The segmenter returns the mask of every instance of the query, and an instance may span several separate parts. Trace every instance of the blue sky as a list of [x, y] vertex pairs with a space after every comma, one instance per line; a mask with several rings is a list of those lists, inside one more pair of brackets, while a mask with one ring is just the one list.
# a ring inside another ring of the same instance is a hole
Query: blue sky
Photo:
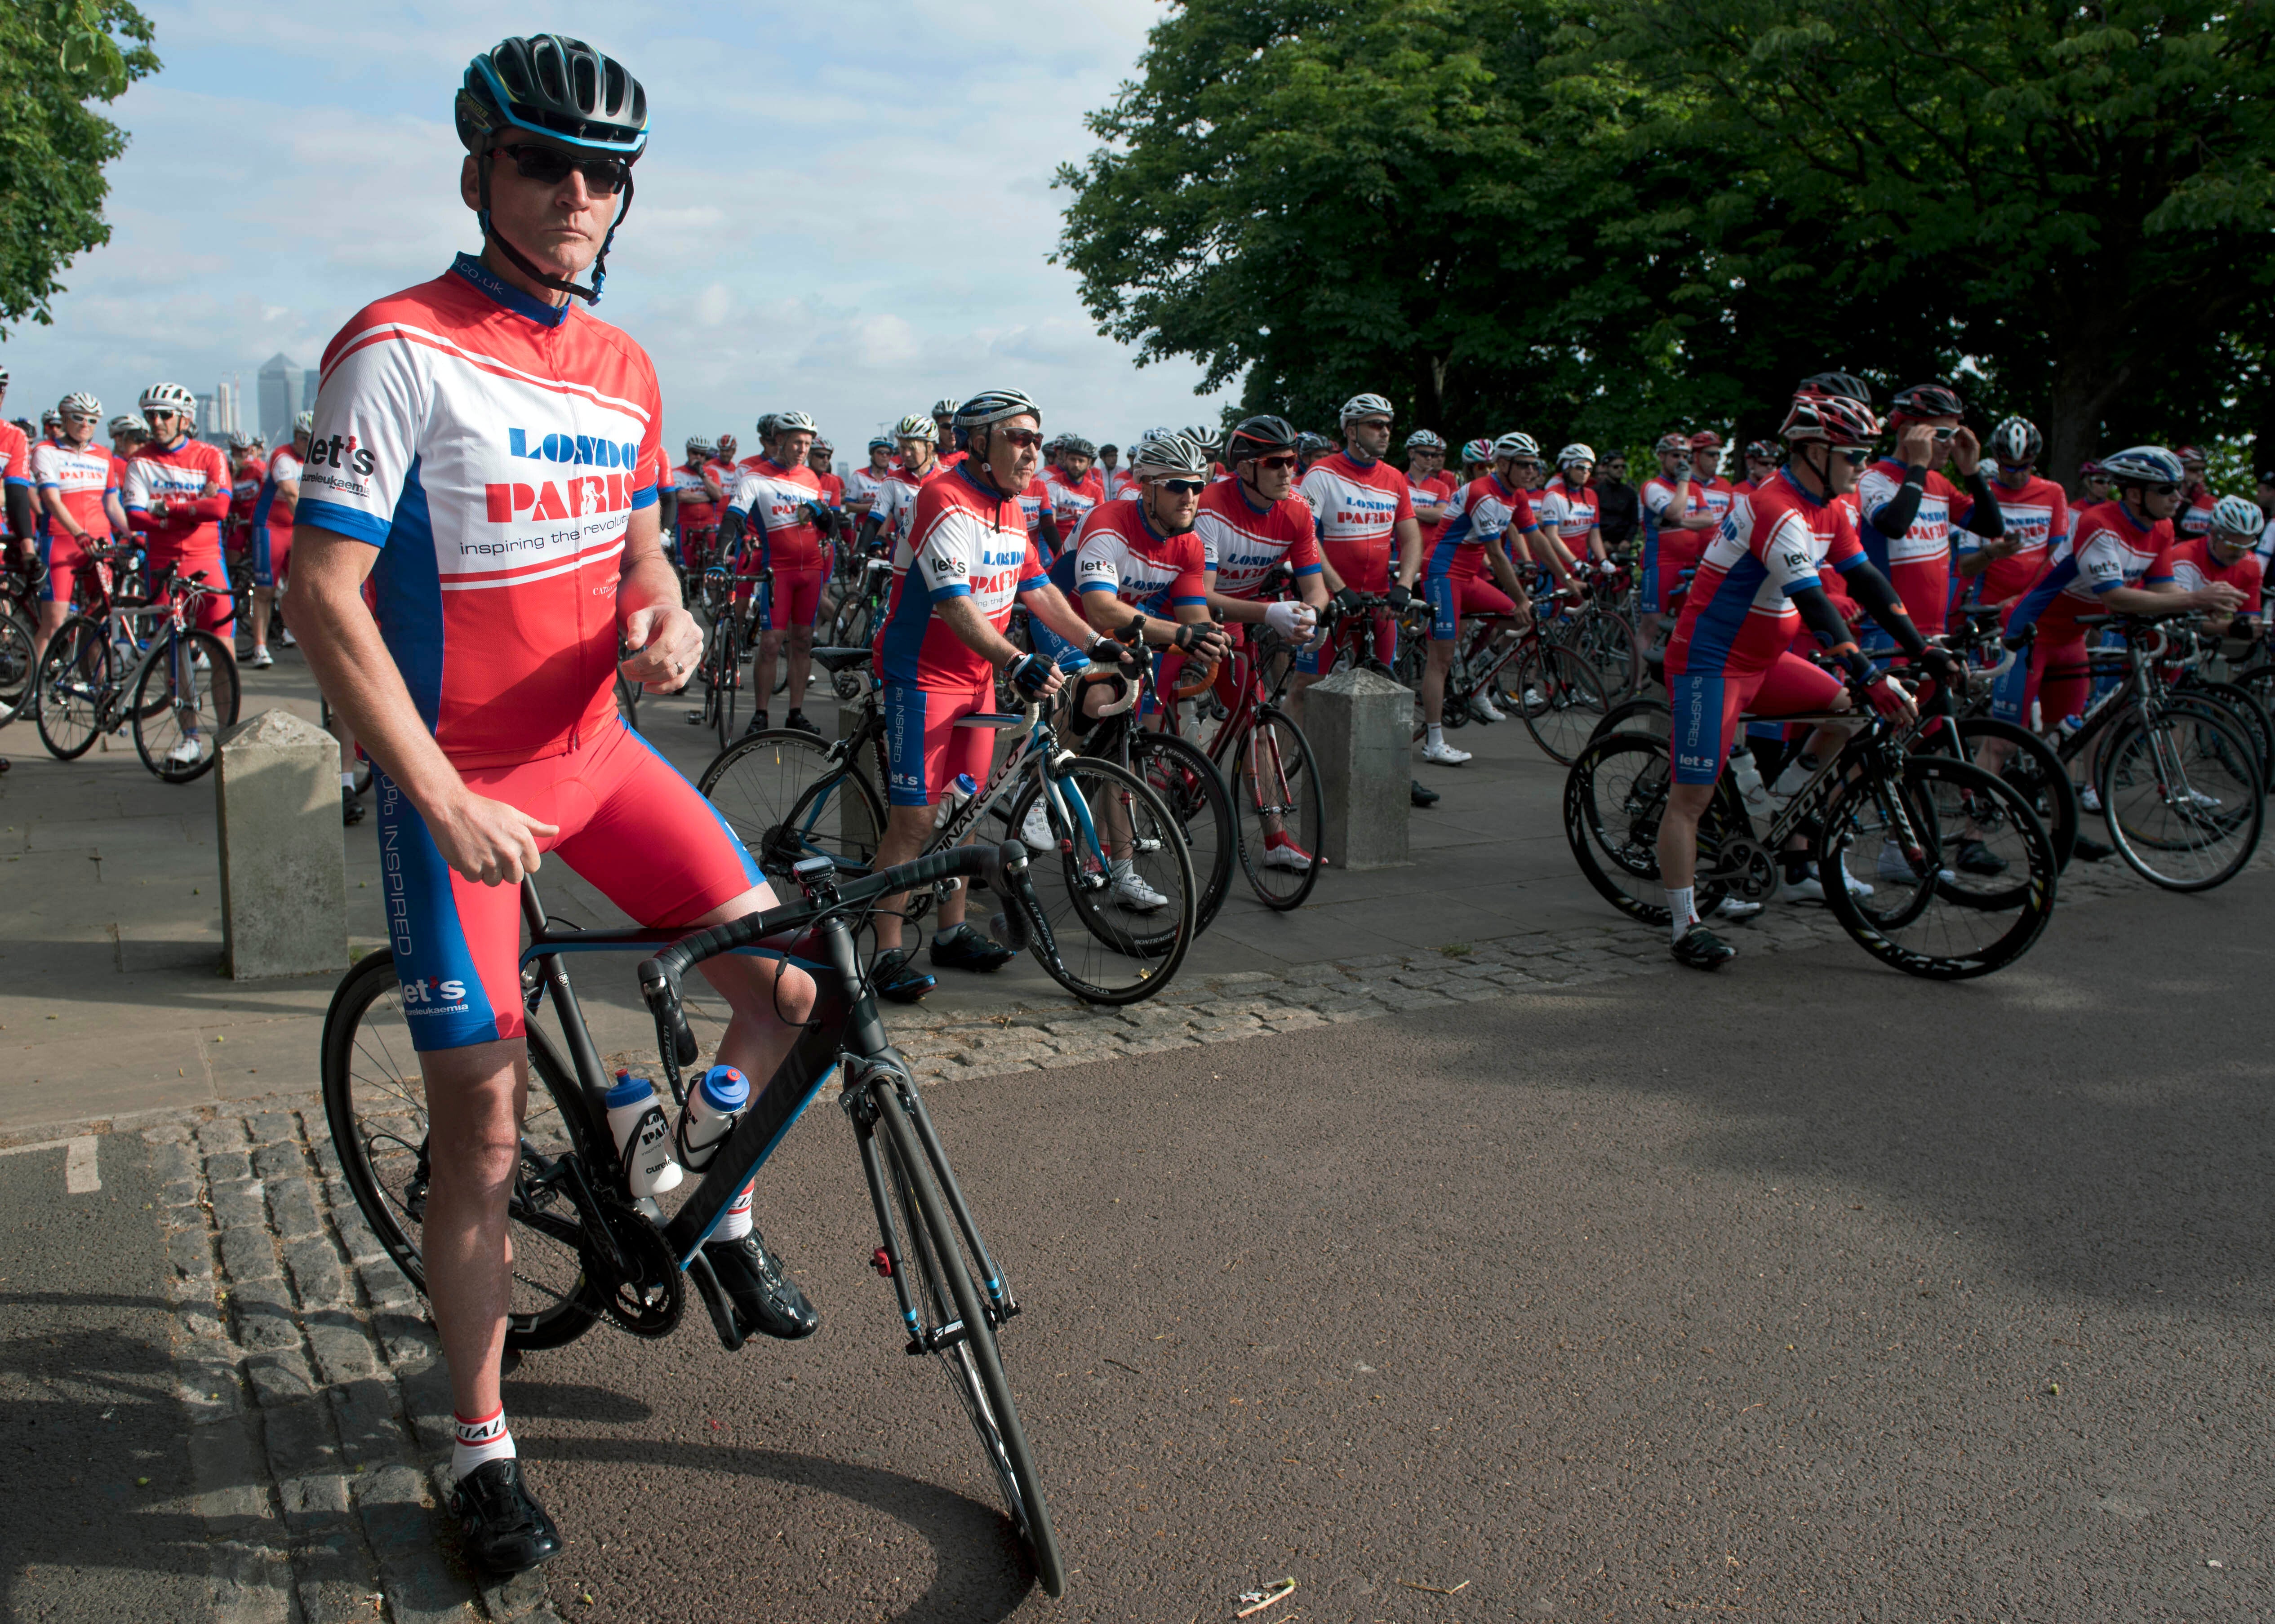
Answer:
[[113, 242], [71, 267], [52, 327], [19, 326], [0, 348], [13, 377], [7, 414], [27, 415], [71, 389], [91, 389], [115, 412], [155, 378], [203, 391], [281, 351], [312, 367], [336, 329], [364, 301], [435, 274], [477, 235], [457, 197], [450, 100], [467, 57], [508, 33], [545, 25], [621, 57], [649, 89], [654, 132], [600, 311], [649, 348], [663, 383], [668, 442], [732, 427], [748, 448], [760, 411], [811, 411], [845, 457], [881, 425], [942, 397], [1001, 384], [1025, 389], [1045, 405], [1046, 426], [1126, 443], [1148, 424], [1214, 419], [1216, 404], [1191, 394], [1199, 369], [1182, 363], [1137, 369], [1130, 351], [1097, 335], [1067, 271], [1047, 264], [1065, 198], [1047, 185], [1054, 168], [1095, 145], [1079, 121], [1130, 74], [1160, 0], [1061, 0], [1044, 7], [976, 0], [932, 6], [845, 0], [826, 6], [561, 3], [539, 11], [492, 0], [404, 0], [309, 9], [212, 0], [145, 3], [166, 68], [110, 110], [133, 139], [110, 173]]

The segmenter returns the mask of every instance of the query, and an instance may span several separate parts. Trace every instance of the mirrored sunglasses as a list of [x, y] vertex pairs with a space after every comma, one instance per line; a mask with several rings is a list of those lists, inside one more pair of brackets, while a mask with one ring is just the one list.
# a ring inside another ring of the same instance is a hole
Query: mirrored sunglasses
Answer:
[[630, 178], [630, 164], [619, 158], [601, 156], [578, 156], [552, 147], [525, 144], [504, 147], [498, 149], [513, 161], [518, 176], [544, 185], [558, 185], [574, 170], [582, 172], [588, 190], [595, 197], [613, 196], [624, 189]]

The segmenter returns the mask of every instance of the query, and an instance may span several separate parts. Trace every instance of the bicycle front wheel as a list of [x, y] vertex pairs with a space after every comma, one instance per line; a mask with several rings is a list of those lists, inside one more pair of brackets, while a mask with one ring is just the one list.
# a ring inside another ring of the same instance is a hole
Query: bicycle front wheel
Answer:
[[[423, 1219], [429, 1187], [427, 1098], [420, 1058], [412, 1046], [391, 949], [381, 949], [361, 959], [344, 979], [327, 1013], [321, 1044], [321, 1091], [327, 1122], [350, 1190], [378, 1243], [422, 1295], [427, 1288], [422, 1253]], [[533, 1076], [522, 1129], [520, 1164], [511, 1197], [512, 1284], [508, 1303], [506, 1345], [521, 1350], [556, 1347], [584, 1333], [600, 1316], [599, 1300], [584, 1279], [579, 1247], [582, 1217], [560, 1188], [558, 1161], [573, 1145], [563, 1113], [579, 1107], [575, 1084], [556, 1069], [547, 1048], [533, 1043], [529, 1055]]]
[[2201, 891], [2223, 884], [2239, 873], [2256, 851], [2264, 825], [2264, 802], [2256, 752], [2249, 736], [2223, 712], [2206, 706], [2173, 706], [2144, 724], [2138, 715], [2127, 718], [2115, 728], [2100, 765], [2098, 791], [2113, 842], [2128, 864], [2158, 886], [2175, 891]]
[[715, 758], [699, 780], [698, 788], [714, 805], [781, 895], [797, 895], [787, 888], [793, 865], [819, 855], [831, 857], [841, 868], [858, 872], [869, 868], [885, 828], [886, 812], [881, 797], [857, 760], [840, 766], [829, 743], [797, 729], [775, 729], [738, 739]]
[[737, 640], [737, 616], [728, 613], [714, 629], [715, 668], [712, 709], [718, 740], [722, 749], [733, 742], [741, 683], [742, 652]]
[[1641, 653], [1631, 624], [1619, 613], [1593, 603], [1580, 612], [1569, 623], [1569, 631], [1557, 639], [1588, 661], [1608, 702], [1615, 704], [1634, 695], [1640, 683], [1642, 671]]
[[1054, 1598], [1065, 1591], [1065, 1569], [1040, 1479], [1004, 1372], [996, 1333], [996, 1310], [977, 1288], [932, 1174], [919, 1137], [891, 1085], [879, 1084], [873, 1092], [880, 1109], [873, 1144], [881, 1154], [892, 1200], [891, 1223], [902, 1232], [901, 1259], [913, 1277], [904, 1282], [927, 1323], [918, 1329], [941, 1363], [950, 1387], [975, 1431], [1016, 1530], [1027, 1547], [1042, 1586]]
[[1610, 707], [1594, 668], [1583, 656], [1561, 644], [1535, 641], [1503, 669], [1501, 705], [1516, 709], [1538, 745], [1556, 763], [1568, 766], [1576, 759]]
[[194, 629], [162, 645], [137, 680], [132, 710], [132, 732], [137, 752], [146, 767], [167, 782], [189, 782], [211, 768], [216, 759], [219, 733], [238, 721], [239, 690], [233, 653], [215, 633]]
[[[1317, 764], [1307, 738], [1290, 717], [1269, 708], [1259, 711], [1234, 761], [1234, 800], [1238, 819], [1241, 862], [1253, 890], [1266, 907], [1283, 912], [1301, 906], [1315, 886], [1320, 864], [1318, 849], [1324, 827], [1324, 803]], [[1311, 851], [1293, 844], [1297, 836], [1311, 841]], [[1285, 837], [1289, 846], [1274, 846], [1274, 835]]]
[[1009, 827], [1037, 855], [1029, 870], [1049, 934], [1032, 945], [1047, 972], [1075, 995], [1089, 1001], [1121, 1006], [1147, 998], [1171, 982], [1196, 933], [1197, 888], [1190, 855], [1168, 808], [1145, 782], [1114, 762], [1077, 757], [1054, 774], [1050, 796], [1040, 775], [1032, 772], [1009, 808]]
[[[1939, 754], [1906, 755], [1900, 776], [1869, 769], [1836, 788], [1826, 805], [1818, 855], [1827, 908], [1865, 951], [1904, 972], [1931, 979], [1963, 979], [1988, 974], [2014, 961], [2037, 941], [2055, 903], [2058, 868], [2046, 829], [2021, 794], [2002, 780], [1969, 763]], [[1999, 862], [1996, 873], [1980, 874], [1961, 869], [1957, 853], [1961, 840], [1978, 841]]]
[[33, 697], [33, 678], [37, 663], [33, 629], [12, 613], [0, 613], [0, 725], [22, 714]]
[[44, 745], [57, 759], [73, 760], [91, 748], [99, 734], [103, 706], [114, 699], [117, 683], [117, 655], [103, 624], [86, 616], [72, 616], [49, 638], [40, 656], [34, 687], [35, 726]]
[[1131, 767], [1159, 794], [1185, 839], [1192, 868], [1200, 888], [1195, 931], [1206, 931], [1221, 906], [1229, 888], [1238, 837], [1230, 793], [1214, 763], [1200, 749], [1181, 736], [1133, 728], [1130, 741]]

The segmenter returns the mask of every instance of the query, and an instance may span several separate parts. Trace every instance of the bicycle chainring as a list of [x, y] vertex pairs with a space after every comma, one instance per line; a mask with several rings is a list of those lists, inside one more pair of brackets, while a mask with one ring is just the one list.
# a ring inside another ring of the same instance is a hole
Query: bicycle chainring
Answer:
[[599, 1206], [624, 1262], [622, 1267], [601, 1237], [591, 1234], [589, 1212], [579, 1252], [586, 1278], [607, 1316], [625, 1332], [652, 1340], [668, 1335], [678, 1324], [685, 1305], [684, 1280], [669, 1245], [660, 1230], [643, 1215], [615, 1200], [603, 1199]]
[[1758, 841], [1747, 836], [1726, 836], [1720, 842], [1712, 867], [1712, 878], [1727, 883], [1742, 900], [1753, 903], [1765, 902], [1775, 888], [1779, 867], [1774, 855]]

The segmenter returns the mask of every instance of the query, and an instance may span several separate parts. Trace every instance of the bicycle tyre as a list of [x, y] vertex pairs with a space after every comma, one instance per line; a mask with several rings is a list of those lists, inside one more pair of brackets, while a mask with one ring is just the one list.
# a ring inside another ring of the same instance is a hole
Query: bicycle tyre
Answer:
[[1560, 644], [1544, 641], [1529, 646], [1504, 671], [1502, 701], [1518, 713], [1537, 744], [1555, 763], [1569, 767], [1588, 742], [1598, 722], [1610, 709], [1593, 667], [1578, 653]]
[[[1325, 826], [1324, 801], [1315, 755], [1299, 725], [1285, 714], [1268, 706], [1259, 709], [1241, 752], [1234, 789], [1241, 861], [1253, 891], [1266, 908], [1285, 912], [1302, 906], [1315, 886], [1322, 862], [1318, 849]], [[1276, 815], [1284, 831], [1290, 825], [1311, 842], [1311, 864], [1302, 871], [1268, 870], [1261, 865], [1267, 832], [1264, 820], [1266, 813]]]
[[33, 681], [37, 667], [37, 650], [34, 628], [11, 611], [0, 611], [0, 726], [23, 714], [34, 692]]
[[879, 1110], [881, 1151], [909, 1242], [903, 1257], [915, 1265], [917, 1295], [928, 1298], [941, 1326], [959, 1319], [963, 1338], [936, 1353], [979, 1438], [1016, 1530], [1027, 1548], [1039, 1582], [1052, 1598], [1064, 1595], [1065, 1568], [1040, 1477], [1004, 1371], [990, 1306], [977, 1288], [917, 1135], [891, 1084], [873, 1089]]
[[[774, 886], [784, 896], [792, 865], [813, 856], [829, 856], [849, 871], [862, 872], [870, 865], [885, 831], [887, 814], [882, 798], [858, 758], [841, 763], [831, 756], [832, 743], [797, 729], [773, 729], [737, 739], [714, 759], [698, 781], [698, 790], [709, 799]], [[825, 793], [836, 802], [834, 807], [815, 803]]]
[[[1638, 732], [1611, 735], [1591, 743], [1578, 754], [1567, 775], [1563, 816], [1568, 842], [1584, 876], [1599, 894], [1626, 916], [1662, 929], [1671, 922], [1655, 849], [1672, 777], [1668, 740]], [[1727, 884], [1705, 878], [1727, 822], [1723, 799], [1718, 796], [1702, 818], [1694, 901], [1700, 918], [1709, 919], [1730, 891]]]
[[1634, 695], [1640, 683], [1642, 666], [1641, 655], [1631, 623], [1615, 611], [1592, 601], [1569, 619], [1551, 628], [1551, 637], [1587, 660], [1608, 703], [1616, 704]]
[[2275, 788], [2275, 721], [2259, 693], [2239, 683], [2197, 678], [2174, 691], [2174, 699], [2201, 698], [2218, 705], [2230, 713], [2252, 742], [2260, 768], [2263, 794]]
[[722, 617], [714, 631], [720, 642], [717, 655], [720, 677], [714, 688], [715, 705], [712, 707], [718, 741], [722, 750], [735, 739], [734, 722], [738, 706], [742, 653], [737, 642], [737, 617], [731, 613]]
[[[1085, 1001], [1117, 1006], [1140, 1001], [1170, 985], [1196, 933], [1197, 887], [1185, 843], [1175, 834], [1172, 815], [1150, 787], [1119, 765], [1095, 758], [1076, 757], [1055, 775], [1064, 792], [1081, 796], [1095, 827], [1100, 808], [1119, 804], [1130, 820], [1134, 845], [1131, 856], [1145, 880], [1167, 898], [1160, 922], [1125, 923], [1127, 916], [1103, 899], [1112, 881], [1099, 870], [1096, 850], [1085, 852], [1073, 832], [1053, 827], [1060, 849], [1036, 852], [1030, 873], [1049, 934], [1038, 933], [1031, 949], [1054, 980]], [[1032, 768], [1009, 809], [1008, 829], [1024, 832], [1028, 814], [1043, 802], [1042, 781]], [[1055, 812], [1045, 814], [1047, 825], [1056, 823]]]
[[85, 754], [99, 736], [102, 706], [116, 693], [118, 658], [103, 625], [89, 617], [73, 615], [59, 626], [41, 651], [34, 696], [35, 726], [44, 746], [57, 760], [72, 760]]
[[[394, 1263], [423, 1296], [427, 1290], [420, 1245], [404, 1222], [424, 1201], [424, 1083], [411, 1046], [391, 948], [367, 954], [344, 976], [327, 1010], [320, 1046], [321, 1084], [326, 1119], [348, 1185], [367, 1225]], [[505, 1345], [530, 1351], [562, 1346], [591, 1327], [601, 1314], [598, 1297], [585, 1280], [574, 1235], [582, 1224], [533, 1212], [515, 1214], [514, 1297], [509, 1303]], [[548, 1116], [582, 1107], [574, 1082], [557, 1071], [546, 1047], [533, 1044], [528, 1056], [543, 1093], [532, 1090], [532, 1107], [542, 1097], [549, 1108], [533, 1111], [523, 1124], [523, 1144], [530, 1149], [561, 1148], [567, 1136], [548, 1129]], [[525, 1273], [537, 1269], [568, 1279], [563, 1290], [527, 1280]], [[365, 1110], [359, 1099], [393, 1101], [400, 1109]]]
[[1614, 732], [1633, 731], [1656, 734], [1661, 737], [1672, 736], [1671, 710], [1666, 700], [1637, 696], [1612, 705], [1602, 720], [1596, 724], [1591, 742]]
[[1961, 760], [1975, 761], [1979, 745], [1990, 741], [2009, 745], [2012, 752], [1997, 774], [2024, 797], [2044, 825], [2054, 850], [2058, 869], [2066, 869], [2074, 853], [2082, 812], [2079, 797], [2057, 752], [2041, 737], [2019, 725], [1983, 715], [1960, 717], [1955, 723]]
[[[2125, 717], [2112, 731], [2099, 765], [2097, 787], [2112, 843], [2130, 867], [2162, 888], [2180, 892], [2206, 891], [2231, 880], [2255, 856], [2264, 828], [2265, 804], [2263, 786], [2243, 776], [2256, 770], [2256, 759], [2249, 736], [2222, 708], [2170, 706], [2146, 727], [2138, 714]], [[2184, 812], [2174, 805], [2155, 759], [2161, 752], [2179, 767], [2183, 794], [2203, 795], [2188, 778], [2182, 753], [2191, 751], [2203, 762], [2204, 782], [2221, 787], [2219, 815], [2191, 806]], [[2156, 839], [2149, 825], [2148, 807], [2135, 812], [2124, 792], [2143, 782], [2151, 784], [2185, 839]], [[2206, 860], [2182, 872], [2181, 853], [2208, 852]], [[2148, 751], [2145, 778], [2140, 762]]]
[[[236, 724], [241, 698], [232, 651], [216, 634], [200, 629], [184, 631], [176, 650], [146, 662], [138, 679], [131, 710], [132, 739], [143, 765], [164, 782], [190, 782], [211, 769], [216, 761], [220, 731]], [[197, 730], [184, 726], [185, 706], [174, 684], [175, 667], [185, 645], [193, 657], [187, 712]], [[178, 763], [170, 759], [169, 739], [178, 743], [193, 736], [206, 740], [207, 749], [195, 763]], [[208, 687], [201, 695], [193, 656], [203, 654]]]
[[1230, 792], [1214, 762], [1203, 751], [1182, 736], [1133, 726], [1129, 738], [1132, 767], [1160, 797], [1185, 839], [1200, 893], [1197, 905], [1195, 931], [1205, 932], [1214, 919], [1228, 892], [1239, 840]]
[[[2051, 840], [2024, 797], [2004, 781], [1965, 760], [1938, 753], [1904, 755], [1900, 777], [1872, 770], [1840, 782], [1826, 801], [1817, 857], [1827, 908], [1858, 945], [1886, 964], [1925, 979], [1960, 980], [1992, 973], [2025, 953], [2041, 935], [2056, 902], [2058, 872]], [[2011, 905], [1969, 898], [1965, 880], [1943, 865], [1946, 848], [1959, 837], [1938, 801], [1947, 797], [1965, 803], [1997, 802], [2003, 842], [2019, 856], [2026, 872], [1995, 895], [2013, 897]], [[1897, 800], [1923, 854], [1916, 861], [1904, 855], [1910, 876], [1893, 876], [1884, 858], [1874, 870], [1876, 889], [1871, 897], [1859, 897], [1842, 881], [1848, 852], [1871, 828], [1892, 829]]]

